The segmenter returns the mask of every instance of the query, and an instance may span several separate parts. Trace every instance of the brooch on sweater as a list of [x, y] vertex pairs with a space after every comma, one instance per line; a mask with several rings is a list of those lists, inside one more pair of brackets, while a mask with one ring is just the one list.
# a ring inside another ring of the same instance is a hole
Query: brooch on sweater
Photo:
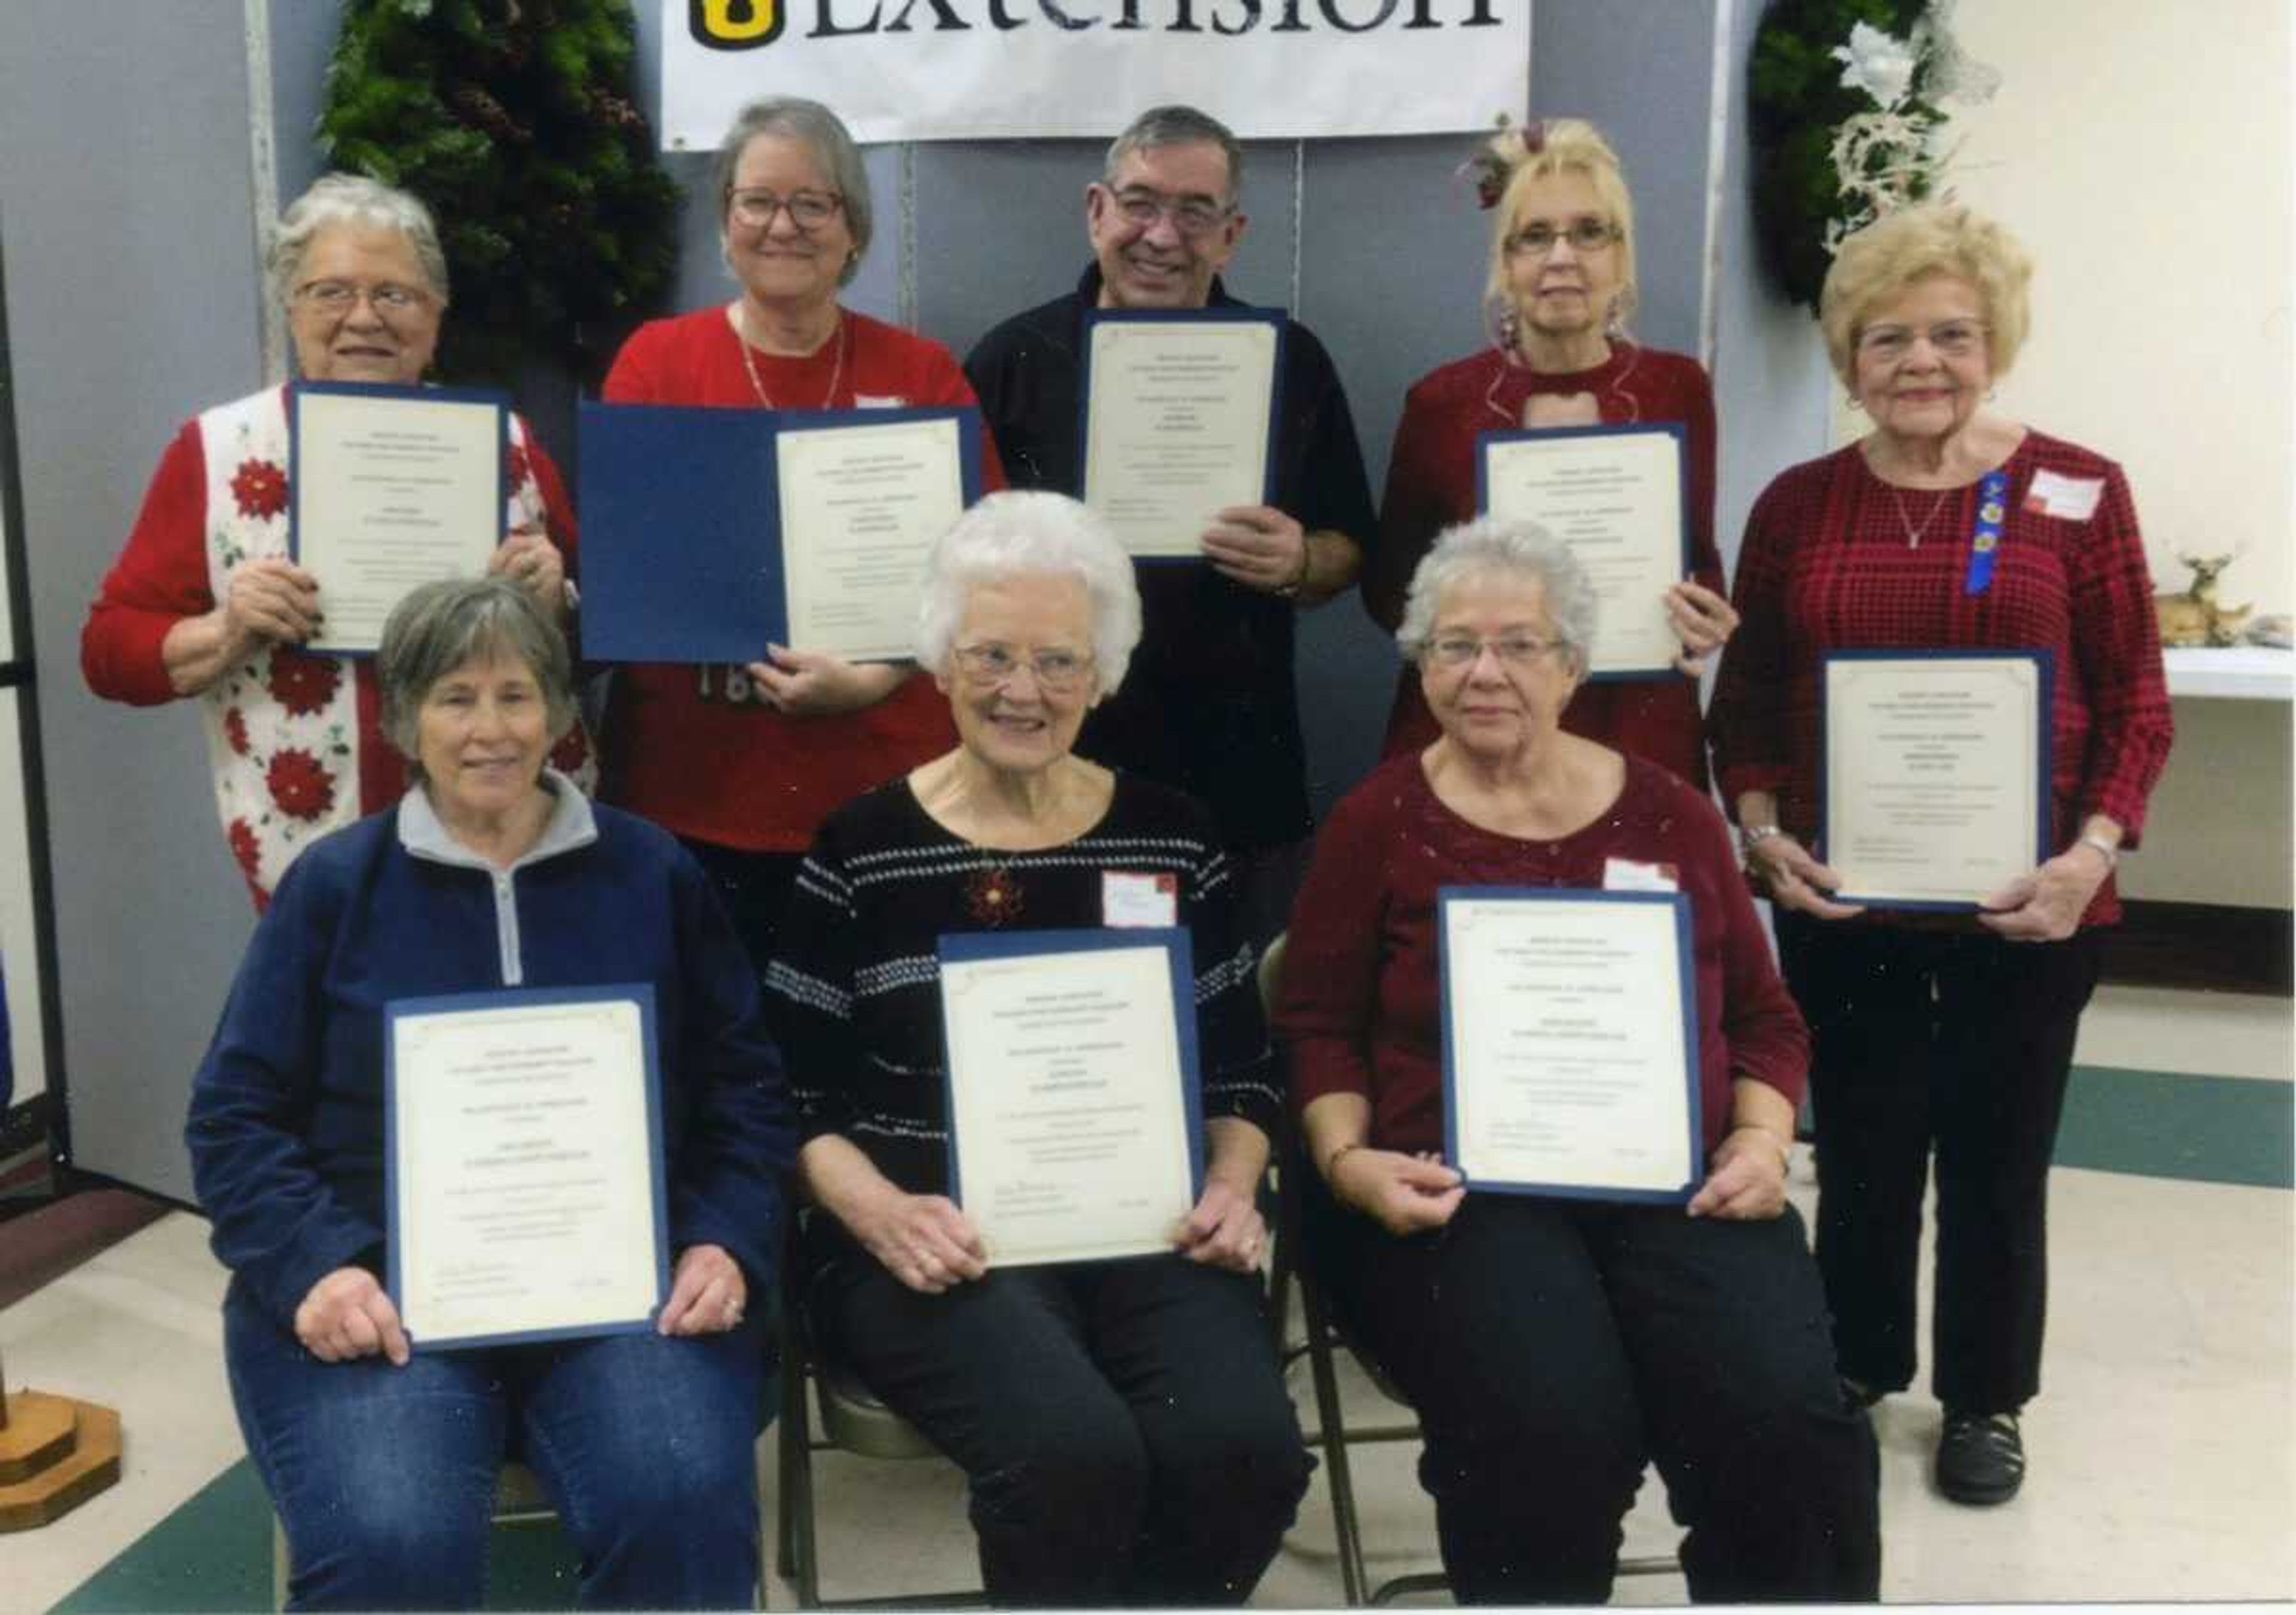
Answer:
[[1001, 926], [1018, 917], [1024, 908], [1023, 892], [1008, 865], [992, 863], [972, 872], [966, 881], [965, 898], [968, 912], [976, 922], [991, 927]]

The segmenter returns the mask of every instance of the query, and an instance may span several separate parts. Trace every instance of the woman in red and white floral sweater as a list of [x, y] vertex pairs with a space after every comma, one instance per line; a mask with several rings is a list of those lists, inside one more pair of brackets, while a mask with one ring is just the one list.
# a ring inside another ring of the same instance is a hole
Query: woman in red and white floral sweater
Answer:
[[[398, 799], [406, 787], [399, 754], [381, 738], [371, 663], [299, 650], [321, 626], [316, 579], [289, 557], [290, 461], [286, 389], [272, 388], [206, 411], [184, 425], [164, 452], [123, 552], [103, 580], [82, 634], [83, 674], [96, 695], [140, 706], [198, 696], [203, 709], [217, 809], [233, 856], [259, 909], [297, 853], [326, 832]], [[267, 255], [271, 289], [287, 312], [299, 375], [308, 381], [413, 384], [430, 363], [448, 298], [446, 263], [430, 213], [414, 197], [365, 178], [325, 176], [284, 212]], [[489, 566], [526, 586], [554, 615], [562, 611], [575, 526], [558, 472], [521, 422], [513, 417], [505, 473], [504, 537]], [[588, 787], [595, 774], [578, 724], [552, 761]]]

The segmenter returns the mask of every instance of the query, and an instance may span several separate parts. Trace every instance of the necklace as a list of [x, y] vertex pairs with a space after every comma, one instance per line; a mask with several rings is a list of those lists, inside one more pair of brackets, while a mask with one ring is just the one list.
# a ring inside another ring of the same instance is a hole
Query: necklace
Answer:
[[1941, 490], [1921, 522], [1917, 527], [1908, 514], [1900, 492], [1895, 485], [1890, 485], [1893, 504], [1906, 534], [1908, 548], [1916, 548], [1928, 528], [1943, 507], [1948, 496], [1957, 490], [1950, 489]]
[[977, 922], [992, 927], [999, 927], [1020, 916], [1024, 907], [1024, 895], [1008, 860], [999, 860], [991, 856], [966, 878], [965, 898], [968, 912]]
[[[772, 411], [778, 407], [765, 389], [756, 364], [748, 335], [747, 310], [745, 305], [741, 313], [737, 338], [744, 367], [754, 391], [763, 407]], [[848, 331], [840, 316], [834, 333], [838, 345], [831, 379], [819, 408], [826, 410], [832, 405], [840, 381], [848, 339]]]

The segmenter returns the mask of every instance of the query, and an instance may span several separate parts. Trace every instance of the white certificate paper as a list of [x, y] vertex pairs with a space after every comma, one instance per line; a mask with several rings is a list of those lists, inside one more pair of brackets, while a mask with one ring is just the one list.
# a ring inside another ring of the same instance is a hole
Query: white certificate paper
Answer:
[[1685, 1200], [1701, 1176], [1695, 991], [1688, 955], [1688, 899], [1670, 893], [1446, 888], [1440, 897], [1447, 1151], [1471, 1188], [1620, 1199]]
[[1198, 1116], [1193, 1074], [1193, 992], [1185, 931], [1132, 930], [942, 938], [941, 991], [947, 1053], [948, 1114], [954, 1196], [980, 1230], [991, 1267], [1081, 1261], [1163, 1252], [1196, 1198]]
[[1125, 547], [1137, 557], [1201, 557], [1201, 535], [1222, 507], [1266, 503], [1282, 334], [1281, 317], [1134, 317], [1095, 316], [1087, 320], [1082, 499], [1107, 520]]
[[1687, 561], [1680, 428], [1660, 426], [1570, 428], [1487, 433], [1478, 443], [1481, 509], [1493, 515], [1536, 521], [1571, 548], [1595, 586], [1599, 603], [1589, 672], [1595, 678], [1678, 676], [1673, 662], [1683, 648], [1664, 609], [1664, 591], [1685, 576]]
[[1824, 662], [1824, 857], [1842, 880], [1839, 900], [1882, 906], [1969, 908], [2041, 862], [2047, 829], [2050, 665], [2041, 653], [1953, 654], [1836, 652]]
[[593, 991], [492, 994], [411, 1001], [390, 1008], [388, 1103], [391, 1292], [418, 1349], [629, 1331], [646, 1327], [667, 1292], [666, 1241], [652, 1045], [652, 988], [640, 985]]
[[504, 406], [498, 397], [421, 389], [354, 388], [303, 384], [291, 389], [293, 459], [292, 548], [297, 562], [316, 575], [324, 624], [313, 649], [343, 652], [373, 652], [390, 611], [412, 589], [430, 580], [481, 575], [504, 529]]
[[915, 614], [930, 546], [965, 509], [964, 417], [951, 415], [878, 423], [783, 427], [776, 435], [777, 479], [791, 644], [856, 660], [903, 659], [913, 654]]

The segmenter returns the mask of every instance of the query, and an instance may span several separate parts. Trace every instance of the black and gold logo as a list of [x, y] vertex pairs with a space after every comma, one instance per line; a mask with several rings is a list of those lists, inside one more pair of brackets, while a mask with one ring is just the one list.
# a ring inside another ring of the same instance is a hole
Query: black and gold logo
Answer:
[[688, 0], [689, 30], [693, 39], [703, 46], [717, 50], [735, 51], [753, 49], [770, 44], [783, 33], [786, 19], [785, 0]]

